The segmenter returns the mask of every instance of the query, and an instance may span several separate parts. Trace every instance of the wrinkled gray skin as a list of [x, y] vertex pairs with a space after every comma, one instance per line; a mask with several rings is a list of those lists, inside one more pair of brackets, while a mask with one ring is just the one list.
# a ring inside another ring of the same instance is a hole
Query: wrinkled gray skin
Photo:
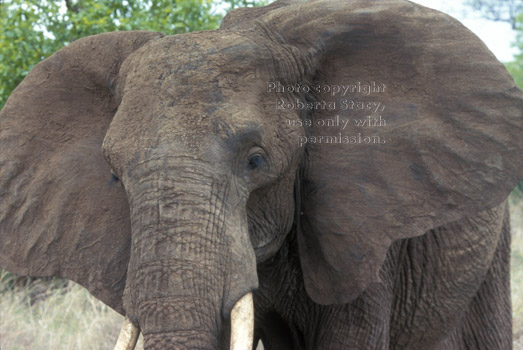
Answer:
[[[238, 10], [225, 17], [221, 30], [169, 36], [145, 32], [108, 33], [79, 40], [38, 65], [15, 91], [0, 114], [0, 265], [18, 274], [63, 276], [78, 282], [141, 329], [147, 349], [228, 349], [231, 310], [238, 299], [254, 290], [255, 316], [255, 343], [261, 338], [267, 349], [400, 349], [404, 350], [511, 349], [511, 316], [509, 278], [510, 235], [506, 197], [522, 176], [523, 97], [504, 68], [475, 36], [450, 17], [407, 2], [319, 1], [304, 3], [280, 1], [263, 8]], [[365, 117], [369, 111], [275, 109], [276, 99], [341, 103], [341, 98], [383, 103], [387, 128], [361, 130], [294, 126], [292, 120]], [[267, 83], [278, 81], [285, 85], [336, 85], [377, 82], [388, 86], [383, 94], [333, 96], [328, 94], [267, 92]], [[386, 142], [378, 144], [300, 143], [304, 136], [333, 136], [339, 133], [376, 133]]]

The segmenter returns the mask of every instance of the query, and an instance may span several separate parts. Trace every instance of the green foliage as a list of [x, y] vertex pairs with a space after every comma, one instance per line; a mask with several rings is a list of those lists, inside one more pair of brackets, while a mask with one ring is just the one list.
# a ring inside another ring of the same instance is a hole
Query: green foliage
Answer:
[[23, 6], [4, 1], [0, 5], [0, 105], [1, 108], [10, 93], [30, 70], [35, 63], [50, 55], [53, 51], [54, 46], [52, 40], [45, 36], [43, 32], [33, 29], [33, 23], [37, 23], [37, 19], [39, 15], [34, 7], [30, 6]]
[[507, 69], [514, 79], [515, 82], [517, 86], [521, 89], [523, 89], [523, 62], [522, 57], [512, 62], [509, 62], [505, 64], [505, 65]]
[[19, 84], [34, 65], [62, 47], [79, 38], [108, 31], [139, 30], [157, 31], [167, 34], [174, 34], [200, 30], [217, 29], [223, 15], [219, 9], [230, 9], [241, 6], [257, 6], [267, 2], [262, 0], [223, 0], [219, 1], [203, 0], [68, 0], [61, 1], [44, 0], [0, 0], [0, 110], [13, 89]]
[[507, 69], [514, 79], [517, 85], [523, 90], [523, 10], [522, 13], [517, 17], [516, 22], [516, 29], [517, 33], [516, 36], [516, 40], [512, 45], [519, 50], [519, 54], [515, 56], [515, 60], [506, 64]]

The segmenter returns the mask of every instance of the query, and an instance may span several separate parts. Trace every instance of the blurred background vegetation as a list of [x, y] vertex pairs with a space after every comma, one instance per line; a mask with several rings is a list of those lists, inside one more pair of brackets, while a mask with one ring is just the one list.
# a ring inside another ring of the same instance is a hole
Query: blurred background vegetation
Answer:
[[[11, 92], [23, 79], [33, 66], [65, 45], [81, 37], [110, 31], [125, 30], [147, 30], [173, 34], [201, 30], [217, 29], [223, 16], [228, 10], [238, 7], [265, 5], [269, 0], [86, 0], [0, 0], [0, 110]], [[112, 349], [122, 321], [122, 317], [94, 298], [84, 289], [74, 283], [55, 278], [36, 279], [16, 276], [0, 269], [0, 349], [6, 350], [19, 349]], [[516, 349], [523, 349], [523, 181], [510, 196], [513, 232], [511, 268], [514, 322], [514, 344]], [[523, 89], [523, 2], [519, 0], [466, 0], [471, 11], [479, 11], [485, 19], [508, 22], [518, 32], [514, 46], [520, 50], [512, 62], [504, 63], [518, 86]]]
[[157, 31], [166, 34], [176, 34], [199, 30], [211, 30], [216, 29], [227, 11], [238, 7], [257, 6], [265, 4], [268, 0], [186, 0], [180, 1], [168, 0], [59, 0], [0, 0], [0, 82], [0, 110], [11, 92], [22, 80], [32, 68], [36, 64], [56, 51], [74, 40], [90, 35], [111, 31], [140, 30]]

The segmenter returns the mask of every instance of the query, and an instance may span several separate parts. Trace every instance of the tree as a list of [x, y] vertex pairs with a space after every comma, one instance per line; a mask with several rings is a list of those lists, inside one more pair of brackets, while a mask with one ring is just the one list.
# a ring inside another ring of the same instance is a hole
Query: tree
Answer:
[[475, 10], [481, 12], [483, 17], [486, 19], [494, 21], [501, 21], [510, 23], [513, 29], [516, 29], [516, 20], [519, 14], [523, 12], [523, 2], [520, 0], [467, 0], [465, 4]]
[[0, 82], [0, 110], [11, 92], [23, 79], [34, 65], [69, 43], [82, 37], [109, 31], [126, 30], [146, 30], [162, 32], [166, 34], [175, 34], [198, 30], [217, 29], [223, 15], [221, 9], [229, 9], [241, 6], [255, 6], [265, 3], [261, 0], [223, 0], [219, 1], [203, 0], [62, 0], [58, 1], [48, 0], [0, 0]]

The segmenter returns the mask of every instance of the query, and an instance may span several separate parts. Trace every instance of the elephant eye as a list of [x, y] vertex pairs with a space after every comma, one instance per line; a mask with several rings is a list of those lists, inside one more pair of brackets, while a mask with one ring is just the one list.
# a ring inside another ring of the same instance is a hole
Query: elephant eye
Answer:
[[265, 163], [265, 159], [262, 155], [258, 154], [253, 154], [255, 155], [251, 155], [248, 160], [248, 165], [247, 165], [249, 170], [254, 170], [264, 165]]
[[119, 179], [117, 175], [112, 171], [111, 172], [111, 178], [109, 184], [113, 184], [119, 182]]

